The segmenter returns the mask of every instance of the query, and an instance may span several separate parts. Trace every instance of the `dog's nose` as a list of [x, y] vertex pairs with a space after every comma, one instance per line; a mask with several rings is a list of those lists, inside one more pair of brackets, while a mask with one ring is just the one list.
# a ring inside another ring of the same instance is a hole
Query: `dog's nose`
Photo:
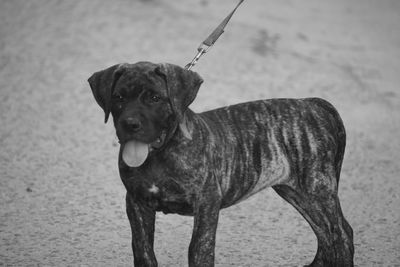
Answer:
[[129, 117], [124, 120], [124, 126], [127, 130], [135, 132], [141, 129], [141, 123], [139, 119], [134, 117]]

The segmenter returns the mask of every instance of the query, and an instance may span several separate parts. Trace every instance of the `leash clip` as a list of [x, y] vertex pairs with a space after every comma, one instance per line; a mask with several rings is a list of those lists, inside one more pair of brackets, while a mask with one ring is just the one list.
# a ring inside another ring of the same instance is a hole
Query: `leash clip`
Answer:
[[214, 45], [209, 46], [204, 44], [205, 43], [201, 43], [197, 50], [198, 52], [194, 58], [193, 58], [191, 62], [186, 65], [185, 68], [189, 70], [195, 65], [200, 58], [202, 56], [210, 50], [210, 48]]
[[234, 9], [218, 26], [200, 45], [197, 50], [198, 50], [198, 52], [191, 62], [186, 65], [185, 68], [189, 70], [196, 64], [200, 57], [206, 53], [214, 44], [224, 31], [225, 26], [226, 26], [230, 19], [233, 15], [237, 8], [241, 5], [244, 0], [240, 0], [240, 1]]

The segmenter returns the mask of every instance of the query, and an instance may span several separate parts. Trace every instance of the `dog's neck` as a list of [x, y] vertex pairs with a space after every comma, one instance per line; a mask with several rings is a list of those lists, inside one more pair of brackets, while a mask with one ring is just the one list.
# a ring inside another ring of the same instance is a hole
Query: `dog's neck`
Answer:
[[185, 143], [192, 140], [195, 130], [195, 124], [192, 122], [197, 119], [197, 114], [191, 110], [189, 108], [184, 114], [183, 118], [179, 121], [175, 118], [173, 125], [168, 131], [167, 137], [166, 137], [164, 146], [167, 146], [169, 142]]
[[192, 121], [196, 115], [195, 114], [194, 112], [188, 109], [184, 114], [183, 118], [179, 121], [177, 118], [173, 118], [171, 121], [170, 125], [172, 126], [165, 130], [167, 133], [165, 138], [164, 143], [161, 148], [161, 149], [167, 146], [170, 141], [174, 141], [179, 143], [185, 141], [192, 140], [193, 126], [194, 128]]

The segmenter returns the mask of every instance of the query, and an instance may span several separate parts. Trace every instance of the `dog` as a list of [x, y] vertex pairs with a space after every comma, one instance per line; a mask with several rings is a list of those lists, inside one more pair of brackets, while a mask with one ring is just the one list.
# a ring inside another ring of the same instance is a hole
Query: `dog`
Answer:
[[105, 123], [111, 114], [120, 144], [119, 161], [119, 173], [126, 190], [126, 208], [132, 231], [132, 246], [135, 266], [158, 266], [153, 248], [156, 211], [194, 216], [194, 223], [188, 256], [189, 266], [214, 266], [216, 232], [220, 210], [244, 200], [267, 187], [272, 187], [281, 197], [294, 206], [309, 223], [317, 237], [318, 247], [316, 255], [310, 266], [353, 266], [353, 230], [343, 215], [338, 197], [338, 184], [346, 143], [346, 135], [343, 123], [336, 109], [328, 102], [319, 98], [262, 100], [238, 104], [196, 114], [188, 106], [193, 102], [203, 81], [199, 74], [173, 64], [163, 63], [138, 62], [134, 64], [119, 64], [94, 73], [88, 80], [96, 101], [105, 112]]

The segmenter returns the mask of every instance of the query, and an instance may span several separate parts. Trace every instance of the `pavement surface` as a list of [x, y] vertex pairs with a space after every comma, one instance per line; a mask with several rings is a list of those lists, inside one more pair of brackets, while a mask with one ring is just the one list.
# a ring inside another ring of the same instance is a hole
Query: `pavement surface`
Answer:
[[[103, 125], [103, 111], [96, 105], [86, 80], [94, 72], [117, 63], [142, 61], [169, 62], [183, 66], [191, 60], [199, 44], [230, 11], [237, 2], [229, 0], [125, 1], [55, 0], [2, 0], [0, 4], [0, 266], [130, 266], [132, 262], [129, 224], [125, 214], [125, 190], [118, 176], [117, 163], [118, 148], [112, 124]], [[348, 139], [339, 192], [344, 213], [355, 232], [355, 266], [400, 266], [400, 91], [400, 0], [246, 0], [237, 12], [216, 44], [194, 69], [206, 80], [191, 108], [198, 112], [226, 105], [263, 98], [317, 96], [327, 99], [338, 108], [347, 129]], [[216, 266], [300, 266], [311, 262], [316, 251], [316, 240], [310, 227], [294, 208], [269, 189], [235, 206], [222, 211], [217, 237]], [[186, 266], [193, 218], [159, 214], [157, 218], [155, 247], [159, 266]]]

